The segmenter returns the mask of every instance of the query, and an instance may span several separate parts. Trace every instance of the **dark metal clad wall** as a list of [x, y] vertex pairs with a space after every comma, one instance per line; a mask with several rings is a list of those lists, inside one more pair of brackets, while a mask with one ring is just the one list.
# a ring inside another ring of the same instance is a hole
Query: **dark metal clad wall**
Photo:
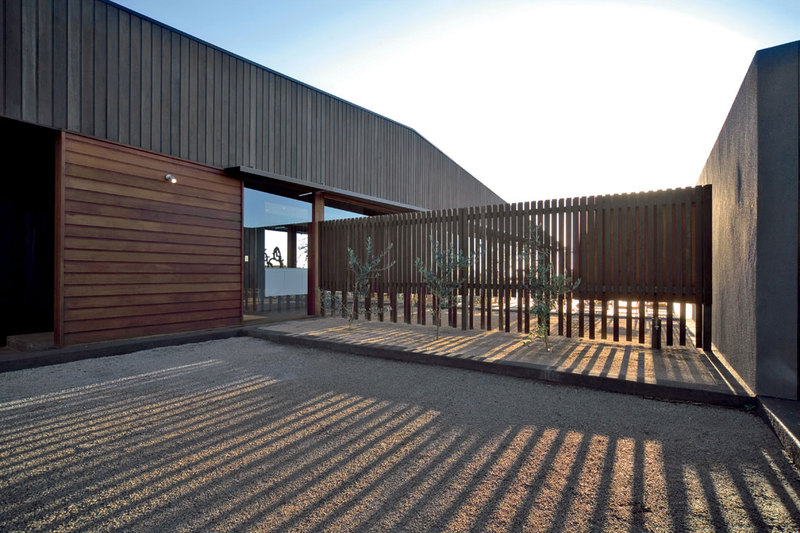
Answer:
[[101, 0], [1, 0], [0, 40], [5, 68], [0, 68], [0, 114], [6, 117], [93, 136], [218, 167], [245, 166], [407, 204], [429, 208], [459, 207], [503, 202], [496, 195], [413, 130], [225, 52]]

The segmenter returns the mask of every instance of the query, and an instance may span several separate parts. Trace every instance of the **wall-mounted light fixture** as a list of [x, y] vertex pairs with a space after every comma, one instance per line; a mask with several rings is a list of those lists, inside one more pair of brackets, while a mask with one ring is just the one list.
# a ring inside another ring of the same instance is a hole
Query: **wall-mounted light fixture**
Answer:
[[165, 176], [165, 180], [173, 184], [177, 183], [177, 178], [171, 174], [166, 174]]

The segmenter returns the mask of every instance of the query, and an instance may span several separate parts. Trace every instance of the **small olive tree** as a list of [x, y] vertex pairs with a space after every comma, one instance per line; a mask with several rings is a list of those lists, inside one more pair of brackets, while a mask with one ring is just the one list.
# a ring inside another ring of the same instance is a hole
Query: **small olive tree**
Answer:
[[318, 291], [322, 308], [323, 314], [327, 316], [332, 316], [336, 313], [340, 313], [343, 318], [346, 314], [342, 304], [342, 298], [333, 291], [327, 290], [318, 290]]
[[416, 258], [415, 265], [423, 278], [423, 282], [430, 293], [434, 296], [436, 303], [433, 308], [434, 316], [434, 321], [436, 325], [436, 339], [438, 340], [440, 331], [442, 310], [452, 308], [456, 303], [459, 290], [464, 282], [464, 277], [460, 276], [460, 271], [468, 265], [471, 256], [465, 256], [460, 250], [456, 251], [451, 245], [445, 248], [431, 238], [434, 264], [431, 268], [424, 264], [420, 258]]
[[352, 327], [352, 322], [359, 316], [361, 303], [371, 292], [371, 285], [384, 271], [390, 268], [395, 264], [395, 260], [387, 261], [387, 255], [394, 245], [390, 242], [386, 249], [379, 253], [373, 253], [373, 246], [371, 237], [366, 237], [365, 256], [362, 260], [357, 257], [353, 249], [348, 247], [348, 268], [352, 276], [353, 286], [353, 306], [344, 306], [341, 298], [330, 291], [322, 291], [321, 298], [323, 309], [326, 315], [339, 311], [348, 318], [348, 327]]
[[573, 281], [570, 276], [556, 275], [551, 258], [551, 249], [544, 241], [544, 230], [539, 225], [530, 230], [531, 237], [524, 243], [520, 257], [526, 266], [523, 278], [523, 287], [528, 290], [533, 301], [533, 310], [538, 322], [536, 330], [532, 333], [544, 338], [546, 350], [550, 351], [548, 336], [550, 313], [559, 297], [563, 296], [572, 291], [579, 285], [580, 279]]

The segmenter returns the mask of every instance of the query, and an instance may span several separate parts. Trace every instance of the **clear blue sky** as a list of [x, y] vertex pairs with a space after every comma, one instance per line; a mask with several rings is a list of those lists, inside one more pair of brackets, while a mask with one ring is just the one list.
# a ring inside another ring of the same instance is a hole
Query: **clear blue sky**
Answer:
[[412, 127], [508, 201], [516, 201], [694, 185], [756, 50], [800, 39], [800, 0], [643, 0], [477, 1], [433, 0], [387, 1], [123, 0], [118, 3], [244, 57]]

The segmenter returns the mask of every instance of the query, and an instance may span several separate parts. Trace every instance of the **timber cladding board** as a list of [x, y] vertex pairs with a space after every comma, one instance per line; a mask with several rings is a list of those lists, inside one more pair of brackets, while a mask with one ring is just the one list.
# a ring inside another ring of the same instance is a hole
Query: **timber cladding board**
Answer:
[[[64, 143], [63, 272], [63, 322], [60, 326], [65, 345], [240, 324], [241, 315], [241, 182], [220, 170], [81, 136], [66, 133]], [[167, 172], [177, 177], [178, 183], [172, 184], [164, 179]]]
[[[434, 209], [498, 203], [503, 200], [412, 129], [224, 51], [116, 5], [99, 0], [4, 0], [0, 5], [1, 67], [0, 72], [0, 116], [61, 130], [79, 133], [221, 168], [243, 166], [405, 204]], [[196, 195], [214, 190], [213, 179], [206, 190], [198, 184]], [[82, 164], [76, 153], [75, 165]]]

